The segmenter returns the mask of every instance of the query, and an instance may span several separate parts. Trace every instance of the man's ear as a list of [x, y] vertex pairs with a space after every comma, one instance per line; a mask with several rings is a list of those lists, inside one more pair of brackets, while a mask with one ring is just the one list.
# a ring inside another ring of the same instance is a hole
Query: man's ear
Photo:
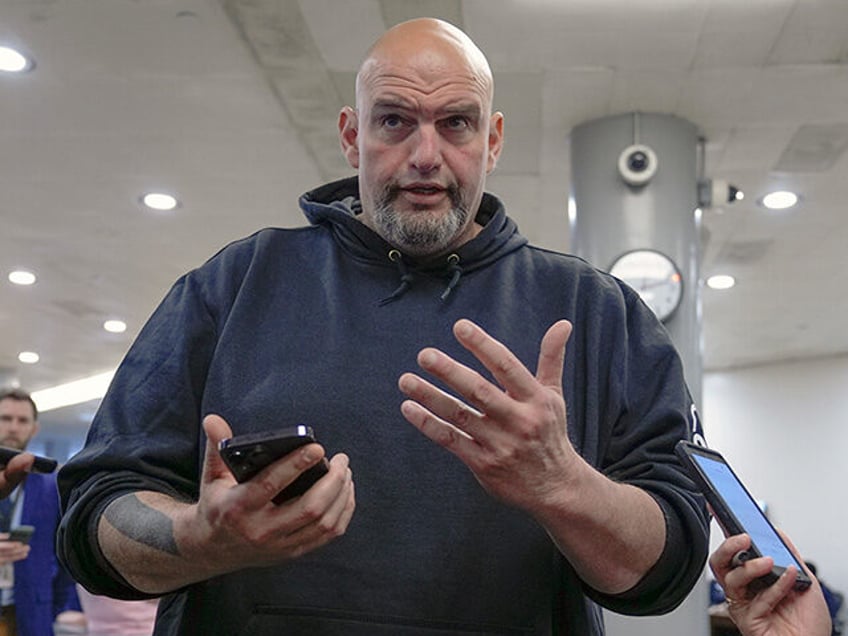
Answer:
[[495, 112], [490, 119], [488, 147], [487, 174], [491, 173], [494, 169], [503, 147], [504, 131], [504, 115], [500, 112]]
[[339, 137], [342, 150], [350, 166], [355, 169], [359, 169], [359, 151], [357, 142], [358, 138], [358, 113], [352, 107], [346, 106], [340, 111], [338, 123]]

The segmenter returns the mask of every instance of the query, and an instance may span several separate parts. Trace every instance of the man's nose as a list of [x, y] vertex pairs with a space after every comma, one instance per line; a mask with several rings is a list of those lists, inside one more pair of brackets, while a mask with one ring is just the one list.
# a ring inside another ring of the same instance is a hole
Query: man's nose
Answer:
[[430, 124], [426, 124], [419, 127], [413, 142], [415, 146], [410, 158], [410, 162], [415, 169], [424, 174], [430, 173], [438, 169], [441, 165], [441, 139], [435, 126]]

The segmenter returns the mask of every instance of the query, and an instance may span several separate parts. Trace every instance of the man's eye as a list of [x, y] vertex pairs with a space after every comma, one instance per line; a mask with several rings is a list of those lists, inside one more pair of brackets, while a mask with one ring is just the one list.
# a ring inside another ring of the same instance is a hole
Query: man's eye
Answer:
[[468, 128], [470, 124], [467, 118], [463, 116], [452, 116], [447, 119], [445, 123], [447, 128], [451, 130], [464, 130]]
[[381, 122], [384, 127], [391, 129], [400, 127], [402, 124], [402, 120], [399, 116], [395, 115], [387, 115], [383, 117]]

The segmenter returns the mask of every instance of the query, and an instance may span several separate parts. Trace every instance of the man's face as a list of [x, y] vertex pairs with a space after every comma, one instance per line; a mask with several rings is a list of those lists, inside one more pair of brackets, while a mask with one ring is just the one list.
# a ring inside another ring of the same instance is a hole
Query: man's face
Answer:
[[11, 447], [21, 450], [25, 449], [28, 443], [38, 430], [38, 424], [34, 417], [32, 406], [28, 401], [9, 398], [0, 400], [0, 445]]
[[356, 132], [350, 139], [355, 147], [347, 150], [348, 159], [358, 170], [364, 221], [394, 246], [414, 256], [434, 256], [454, 249], [477, 234], [474, 219], [482, 197], [486, 174], [493, 169], [500, 148], [502, 128], [502, 115], [490, 115], [489, 87], [462, 65], [430, 55], [430, 59], [395, 64], [387, 61], [379, 62], [362, 79], [358, 94], [358, 112], [349, 111], [348, 115], [355, 123]]

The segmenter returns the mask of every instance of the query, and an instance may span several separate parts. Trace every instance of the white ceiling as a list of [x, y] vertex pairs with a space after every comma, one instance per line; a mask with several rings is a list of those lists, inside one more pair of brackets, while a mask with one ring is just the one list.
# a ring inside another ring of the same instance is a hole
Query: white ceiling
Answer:
[[[305, 222], [295, 204], [299, 194], [325, 180], [351, 174], [338, 149], [334, 123], [340, 106], [352, 101], [354, 74], [366, 47], [388, 26], [420, 14], [444, 17], [465, 29], [487, 54], [496, 74], [496, 106], [506, 117], [507, 145], [489, 189], [502, 197], [525, 235], [539, 245], [566, 251], [570, 243], [565, 207], [569, 184], [568, 132], [589, 119], [634, 111], [671, 113], [694, 122], [706, 140], [706, 176], [730, 180], [747, 192], [744, 202], [706, 211], [703, 274], [730, 273], [739, 281], [730, 292], [703, 291], [705, 368], [714, 369], [848, 353], [848, 295], [843, 273], [848, 223], [843, 219], [848, 181], [848, 1], [839, 0], [0, 0], [0, 45], [15, 46], [36, 58], [35, 70], [20, 75], [0, 73], [0, 335], [0, 379], [15, 379], [31, 391], [113, 368], [172, 281], [230, 241], [268, 225], [294, 226]], [[804, 199], [795, 209], [777, 214], [760, 208], [755, 200], [774, 185], [798, 190]], [[138, 203], [139, 196], [150, 189], [173, 192], [183, 203], [174, 213], [150, 213]], [[38, 283], [18, 288], [5, 279], [18, 266], [36, 272]], [[71, 409], [42, 417], [70, 425], [91, 417], [87, 410]], [[106, 334], [101, 323], [116, 316], [130, 324], [125, 334]], [[40, 363], [26, 366], [16, 360], [21, 350], [38, 351]]]

